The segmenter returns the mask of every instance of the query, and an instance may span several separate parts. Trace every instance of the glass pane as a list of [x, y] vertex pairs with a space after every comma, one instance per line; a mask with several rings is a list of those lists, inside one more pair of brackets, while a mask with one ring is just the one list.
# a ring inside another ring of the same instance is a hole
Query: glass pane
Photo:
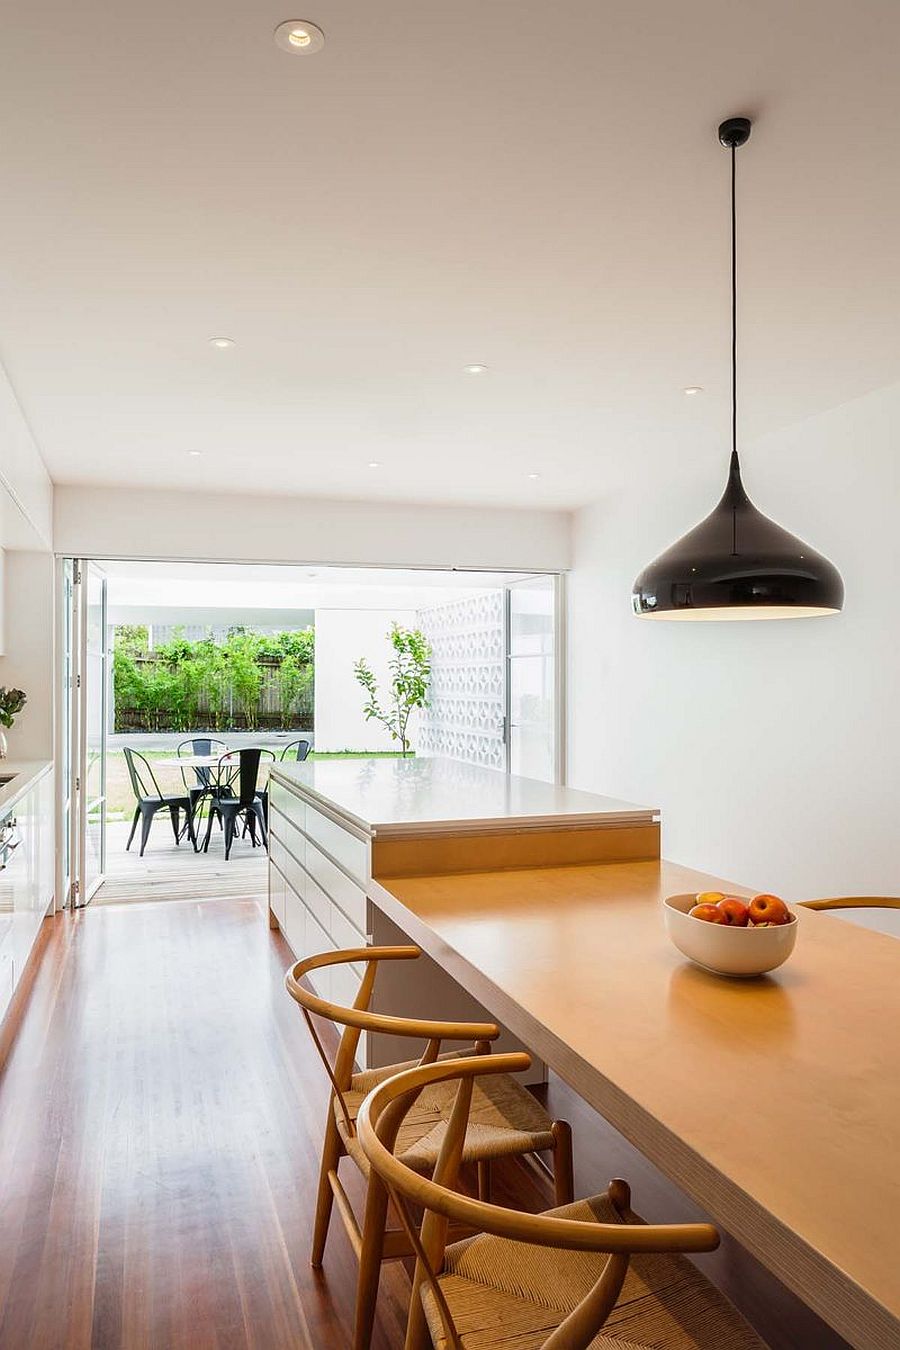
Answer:
[[509, 700], [510, 726], [510, 772], [551, 782], [556, 780], [556, 671], [555, 648], [555, 587], [553, 578], [547, 576], [516, 584], [509, 589]]
[[103, 849], [105, 806], [105, 713], [106, 709], [105, 612], [105, 579], [95, 566], [89, 563], [86, 574], [87, 595], [86, 616], [86, 636], [87, 644], [85, 678], [86, 760], [84, 767], [84, 788], [87, 814], [85, 846], [85, 897], [89, 896], [102, 874], [104, 862]]

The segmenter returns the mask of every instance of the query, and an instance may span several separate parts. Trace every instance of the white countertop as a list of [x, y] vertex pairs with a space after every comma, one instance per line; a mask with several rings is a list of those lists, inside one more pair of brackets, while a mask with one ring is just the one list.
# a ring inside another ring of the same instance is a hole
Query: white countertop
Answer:
[[52, 761], [20, 761], [0, 759], [0, 777], [12, 776], [10, 782], [0, 785], [0, 817], [19, 800], [24, 793], [46, 772], [52, 768]]
[[406, 759], [382, 758], [307, 761], [299, 764], [282, 762], [272, 767], [272, 775], [371, 834], [414, 833], [421, 829], [455, 825], [503, 825], [520, 828], [547, 825], [594, 825], [649, 822], [659, 814], [656, 810], [566, 787], [561, 787], [444, 757]]

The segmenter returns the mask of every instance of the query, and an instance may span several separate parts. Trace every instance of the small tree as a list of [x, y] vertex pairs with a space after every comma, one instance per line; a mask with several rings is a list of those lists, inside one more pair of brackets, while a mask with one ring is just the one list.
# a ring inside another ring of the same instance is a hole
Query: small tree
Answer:
[[231, 680], [232, 691], [242, 710], [247, 727], [252, 730], [256, 728], [259, 702], [262, 685], [262, 672], [257, 660], [258, 638], [242, 629], [231, 629], [224, 651]]
[[366, 720], [374, 720], [381, 723], [389, 732], [392, 740], [400, 742], [402, 755], [406, 757], [409, 752], [408, 723], [414, 709], [426, 707], [430, 674], [431, 649], [423, 633], [416, 629], [407, 629], [394, 622], [389, 635], [394, 654], [389, 661], [390, 681], [389, 695], [390, 707], [381, 705], [378, 693], [376, 677], [364, 657], [354, 663], [354, 674], [367, 696], [364, 706]]
[[210, 640], [197, 645], [201, 648], [199, 658], [203, 668], [203, 688], [205, 692], [208, 715], [214, 729], [221, 729], [228, 690], [228, 672], [224, 655], [221, 649]]
[[301, 663], [296, 655], [287, 655], [282, 659], [277, 671], [277, 681], [282, 729], [288, 729], [292, 724], [292, 717], [302, 696], [312, 683], [313, 669], [311, 665]]

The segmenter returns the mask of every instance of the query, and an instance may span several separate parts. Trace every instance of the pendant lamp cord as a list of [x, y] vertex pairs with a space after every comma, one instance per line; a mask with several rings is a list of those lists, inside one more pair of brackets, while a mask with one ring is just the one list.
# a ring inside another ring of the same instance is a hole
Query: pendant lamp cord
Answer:
[[737, 320], [736, 314], [737, 294], [736, 244], [736, 146], [732, 142], [731, 149], [731, 255], [732, 311], [732, 452], [737, 453]]

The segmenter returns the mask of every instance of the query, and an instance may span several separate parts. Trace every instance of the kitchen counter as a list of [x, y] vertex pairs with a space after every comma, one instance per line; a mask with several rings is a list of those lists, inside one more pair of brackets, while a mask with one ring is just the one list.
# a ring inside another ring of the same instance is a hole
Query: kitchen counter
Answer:
[[41, 777], [52, 769], [52, 761], [20, 761], [0, 759], [0, 777], [11, 776], [11, 781], [0, 785], [0, 817], [7, 813], [8, 808], [16, 804], [34, 785]]
[[496, 827], [539, 828], [548, 824], [579, 826], [596, 824], [651, 823], [659, 813], [618, 800], [513, 775], [451, 759], [435, 758], [376, 758], [308, 761], [294, 764], [280, 763], [271, 771], [362, 833], [386, 837]]
[[27, 969], [45, 918], [53, 903], [55, 882], [54, 781], [52, 762], [2, 760], [0, 764], [0, 775], [12, 778], [0, 787], [0, 1016], [2, 1020]]
[[667, 939], [660, 910], [666, 895], [712, 889], [747, 895], [745, 888], [662, 861], [644, 862], [383, 879], [372, 883], [373, 941], [408, 940], [554, 1070], [845, 1338], [861, 1350], [895, 1350], [900, 1343], [900, 1037], [900, 945], [896, 938], [864, 930], [825, 913], [800, 910], [796, 949], [787, 964], [763, 979], [728, 981], [689, 964]]

